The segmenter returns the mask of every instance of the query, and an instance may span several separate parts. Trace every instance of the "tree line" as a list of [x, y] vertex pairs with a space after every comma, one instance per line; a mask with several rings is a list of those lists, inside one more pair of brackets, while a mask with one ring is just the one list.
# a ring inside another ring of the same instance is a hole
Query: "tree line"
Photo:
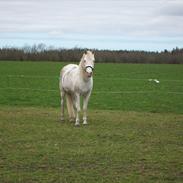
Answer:
[[[21, 48], [8, 47], [0, 48], [0, 61], [47, 61], [74, 62], [79, 62], [80, 59], [83, 53], [86, 49], [76, 48], [69, 49], [61, 48], [45, 47], [47, 46], [43, 44], [39, 44], [37, 45], [29, 46], [25, 46]], [[118, 50], [100, 50], [96, 49], [92, 50], [95, 54], [96, 60], [96, 62], [101, 63], [148, 63], [177, 64], [183, 64], [183, 48], [176, 48], [170, 51], [166, 50], [159, 52], [138, 51]]]

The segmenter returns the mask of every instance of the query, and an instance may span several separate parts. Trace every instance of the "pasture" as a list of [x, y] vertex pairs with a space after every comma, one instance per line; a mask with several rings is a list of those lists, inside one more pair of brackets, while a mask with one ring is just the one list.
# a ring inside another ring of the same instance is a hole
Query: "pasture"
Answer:
[[[183, 65], [171, 65], [133, 64], [96, 64], [95, 67], [94, 84], [94, 88], [89, 105], [89, 109], [103, 109], [116, 110], [135, 111], [158, 112], [162, 112], [183, 113]], [[58, 87], [60, 68], [65, 64], [61, 63], [51, 63], [13, 62], [0, 62], [0, 105], [21, 106], [31, 106], [54, 107], [60, 107], [60, 99]], [[150, 81], [147, 79], [156, 79], [160, 80], [160, 84]]]
[[[41, 62], [37, 63], [29, 62], [0, 62], [0, 182], [70, 182], [82, 183], [87, 182], [115, 182], [182, 182], [183, 176], [182, 154], [183, 128], [183, 65], [119, 64], [95, 64], [94, 87], [89, 104], [89, 125], [77, 128], [72, 124], [67, 121], [61, 123], [59, 120], [60, 108], [59, 94], [58, 85], [60, 68], [65, 64], [61, 63]], [[148, 79], [157, 79], [161, 82], [159, 84]]]

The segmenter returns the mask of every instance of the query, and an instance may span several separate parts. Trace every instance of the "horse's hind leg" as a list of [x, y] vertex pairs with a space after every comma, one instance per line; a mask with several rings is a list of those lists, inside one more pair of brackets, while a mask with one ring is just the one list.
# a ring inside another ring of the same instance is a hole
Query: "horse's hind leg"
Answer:
[[67, 93], [66, 92], [66, 97], [67, 105], [68, 113], [70, 122], [73, 122], [75, 118], [75, 114], [74, 107], [73, 98], [71, 94]]
[[61, 121], [64, 121], [64, 102], [65, 92], [62, 88], [60, 92], [61, 98]]

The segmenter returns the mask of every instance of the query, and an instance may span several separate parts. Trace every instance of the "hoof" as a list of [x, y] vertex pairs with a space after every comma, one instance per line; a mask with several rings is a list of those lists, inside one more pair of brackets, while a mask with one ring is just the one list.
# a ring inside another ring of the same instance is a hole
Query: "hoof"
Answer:
[[87, 125], [88, 124], [85, 120], [83, 123], [83, 125]]
[[75, 121], [75, 126], [79, 126], [80, 124], [80, 120], [77, 118]]
[[79, 123], [75, 123], [75, 127], [79, 127], [81, 125]]

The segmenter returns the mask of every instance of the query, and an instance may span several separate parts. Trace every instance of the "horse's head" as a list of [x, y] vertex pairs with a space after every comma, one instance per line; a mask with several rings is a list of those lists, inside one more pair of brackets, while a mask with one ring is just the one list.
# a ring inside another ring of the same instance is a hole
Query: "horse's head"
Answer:
[[82, 67], [84, 71], [85, 72], [87, 77], [91, 77], [93, 73], [94, 67], [94, 63], [95, 59], [94, 54], [90, 51], [85, 51], [85, 54], [84, 52], [81, 62], [82, 60]]

